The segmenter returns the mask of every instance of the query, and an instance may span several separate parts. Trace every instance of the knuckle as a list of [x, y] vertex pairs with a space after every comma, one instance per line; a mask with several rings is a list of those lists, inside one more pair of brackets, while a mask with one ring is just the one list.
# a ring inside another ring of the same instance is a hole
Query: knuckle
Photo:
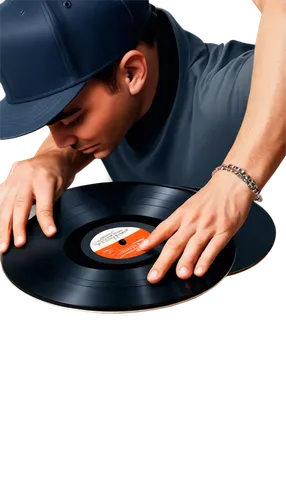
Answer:
[[152, 244], [156, 242], [160, 237], [160, 232], [156, 230], [151, 233], [147, 238], [150, 244]]
[[186, 251], [182, 254], [181, 258], [178, 263], [178, 267], [181, 267], [181, 265], [187, 265], [187, 267], [189, 267], [193, 265], [196, 260], [197, 260], [198, 256], [196, 252], [190, 252]]
[[14, 163], [13, 163], [8, 167], [12, 170], [14, 168], [18, 167], [20, 164], [20, 162], [22, 166], [23, 164], [23, 160], [15, 160]]
[[23, 228], [23, 222], [21, 221], [14, 221], [13, 224], [13, 230], [18, 230]]
[[47, 216], [51, 216], [52, 214], [52, 209], [49, 207], [44, 207], [39, 209], [38, 208], [37, 214], [38, 216], [42, 216], [46, 217]]
[[20, 163], [21, 162], [17, 161], [13, 163], [9, 173], [8, 178], [14, 174], [17, 168]]
[[17, 197], [14, 203], [15, 208], [21, 208], [23, 207], [25, 203], [25, 199], [21, 198], [18, 197], [18, 199]]
[[[155, 231], [159, 231], [163, 230], [168, 227], [169, 227], [170, 222], [170, 218], [171, 216], [164, 219], [156, 226]], [[173, 213], [172, 215], [174, 215]]]
[[40, 184], [43, 182], [46, 184], [50, 184], [52, 181], [54, 177], [52, 174], [43, 169], [40, 169], [36, 179], [39, 184]]
[[14, 182], [14, 175], [17, 173], [18, 176], [18, 171], [19, 169], [19, 174], [22, 170], [23, 164], [23, 160], [16, 160], [15, 162], [10, 165], [9, 166], [7, 172], [7, 181], [9, 178], [10, 182], [12, 179]]
[[235, 223], [233, 223], [224, 221], [220, 223], [219, 223], [216, 230], [214, 235], [216, 236], [226, 234], [224, 235], [229, 235], [233, 230], [234, 226], [235, 228]]
[[147, 238], [149, 242], [151, 242], [156, 239], [157, 235], [157, 232], [153, 231], [153, 232], [146, 236], [145, 238]]
[[44, 178], [45, 181], [50, 182], [55, 182], [55, 176], [53, 172], [52, 172], [48, 169], [44, 167], [40, 167], [38, 171], [39, 175], [41, 178], [42, 179]]
[[148, 236], [148, 240], [151, 242], [153, 242], [153, 240], [157, 240], [156, 239], [159, 234], [159, 231], [157, 231], [157, 228], [151, 232]]
[[179, 248], [183, 246], [184, 245], [184, 241], [183, 239], [178, 237], [179, 236], [174, 236], [176, 237], [169, 238], [166, 243], [166, 246], [172, 248]]
[[198, 244], [203, 244], [208, 240], [210, 239], [212, 233], [211, 232], [209, 228], [198, 228], [195, 233]]

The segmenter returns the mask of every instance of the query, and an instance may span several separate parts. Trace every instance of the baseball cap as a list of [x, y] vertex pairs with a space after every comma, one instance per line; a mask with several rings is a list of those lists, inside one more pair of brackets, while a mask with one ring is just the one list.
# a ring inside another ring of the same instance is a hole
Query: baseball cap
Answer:
[[153, 7], [148, 0], [73, 0], [69, 1], [55, 0], [6, 0], [0, 6], [0, 80], [6, 96], [0, 101], [0, 139], [8, 139], [28, 134], [41, 128], [51, 121], [72, 101], [90, 78], [107, 67], [134, 47], [134, 43], [139, 40], [153, 11]]

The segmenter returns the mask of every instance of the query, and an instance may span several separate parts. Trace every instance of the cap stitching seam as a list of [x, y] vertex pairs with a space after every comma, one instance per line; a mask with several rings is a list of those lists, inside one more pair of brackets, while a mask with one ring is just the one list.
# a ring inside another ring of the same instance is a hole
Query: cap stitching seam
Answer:
[[135, 25], [134, 18], [129, 8], [123, 0], [120, 0], [120, 1], [124, 6], [127, 10], [128, 11], [131, 18], [134, 30], [135, 32]]
[[75, 78], [75, 76], [72, 71], [70, 66], [69, 61], [64, 48], [63, 44], [62, 44], [60, 39], [58, 36], [58, 30], [56, 24], [55, 24], [45, 3], [45, 1], [42, 2], [43, 11], [48, 23], [53, 30], [54, 36], [57, 43], [60, 49], [60, 54], [61, 52], [62, 59], [68, 72], [71, 77]]

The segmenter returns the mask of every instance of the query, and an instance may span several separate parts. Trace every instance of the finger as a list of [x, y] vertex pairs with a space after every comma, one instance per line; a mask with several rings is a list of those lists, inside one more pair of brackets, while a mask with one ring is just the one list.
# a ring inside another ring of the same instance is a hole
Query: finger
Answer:
[[8, 189], [6, 181], [3, 182], [5, 183], [0, 184], [0, 205], [1, 205], [3, 201], [6, 196]]
[[183, 279], [189, 278], [193, 274], [193, 270], [196, 263], [202, 252], [206, 247], [211, 239], [212, 239], [213, 235], [210, 231], [205, 229], [201, 230], [198, 229], [189, 240], [182, 255], [177, 264], [176, 269], [177, 276]]
[[139, 249], [145, 250], [149, 250], [164, 241], [168, 238], [173, 235], [176, 230], [180, 227], [181, 219], [181, 214], [177, 209], [171, 216], [164, 220], [160, 223], [158, 225], [152, 232], [149, 236], [147, 240], [146, 239], [138, 245]]
[[153, 281], [158, 281], [165, 275], [167, 271], [175, 261], [182, 253], [189, 239], [190, 234], [179, 230], [167, 241], [162, 250], [157, 260], [150, 270], [147, 277], [148, 281], [155, 282]]
[[52, 236], [56, 231], [56, 227], [53, 216], [53, 206], [54, 202], [55, 190], [56, 181], [49, 181], [38, 186], [35, 193], [36, 203], [36, 215], [42, 230], [47, 236]]
[[[201, 276], [207, 271], [217, 256], [230, 240], [233, 236], [229, 232], [225, 232], [213, 236], [209, 243], [197, 261], [196, 266], [194, 272], [196, 275]], [[201, 272], [200, 270], [201, 267]]]
[[26, 241], [26, 227], [30, 212], [33, 202], [34, 198], [29, 185], [24, 185], [21, 191], [17, 195], [14, 202], [13, 222], [13, 226], [14, 242], [15, 246], [22, 246]]
[[1, 204], [0, 211], [0, 253], [4, 253], [8, 250], [10, 242], [12, 226], [13, 209], [13, 205], [11, 201], [7, 200]]

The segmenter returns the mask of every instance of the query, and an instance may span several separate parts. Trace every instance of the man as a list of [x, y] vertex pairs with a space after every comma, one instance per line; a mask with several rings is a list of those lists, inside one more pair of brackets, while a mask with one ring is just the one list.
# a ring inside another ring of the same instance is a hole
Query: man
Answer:
[[[254, 1], [262, 14], [255, 50], [253, 45], [232, 40], [225, 45], [207, 44], [182, 28], [167, 11], [148, 5], [148, 1], [124, 1], [80, 2], [80, 11], [76, 11], [78, 1], [69, 2], [59, 2], [66, 10], [52, 3], [48, 13], [60, 27], [61, 43], [66, 45], [61, 54], [65, 59], [66, 74], [58, 51], [52, 50], [46, 39], [37, 45], [27, 63], [34, 79], [26, 77], [20, 91], [13, 79], [14, 66], [20, 73], [21, 61], [15, 64], [16, 54], [4, 48], [3, 73], [9, 99], [2, 108], [1, 138], [17, 137], [48, 124], [51, 134], [41, 147], [34, 158], [14, 164], [10, 176], [0, 188], [0, 240], [3, 252], [7, 250], [13, 223], [14, 240], [17, 247], [25, 243], [25, 226], [33, 198], [37, 200], [37, 217], [46, 236], [55, 235], [56, 227], [49, 234], [48, 227], [55, 226], [52, 215], [52, 203], [72, 181], [77, 172], [95, 158], [101, 158], [113, 180], [127, 181], [131, 180], [202, 188], [151, 233], [147, 250], [166, 240], [166, 244], [151, 270], [158, 273], [148, 281], [157, 283], [180, 256], [176, 269], [179, 278], [189, 278], [193, 272], [200, 276], [204, 274], [218, 254], [243, 224], [256, 197], [251, 187], [232, 171], [221, 170], [212, 175], [213, 170], [223, 163], [242, 167], [260, 191], [285, 157], [286, 125], [286, 36], [286, 8], [284, 0]], [[115, 74], [116, 92], [105, 86], [106, 80], [97, 79], [107, 62], [119, 61]], [[156, 41], [153, 45], [141, 40], [134, 45], [134, 25], [138, 28], [136, 36], [157, 20], [158, 24]], [[16, 0], [11, 0], [1, 13], [3, 41], [12, 25], [16, 31], [16, 19], [9, 12]], [[97, 72], [87, 78], [95, 52], [87, 52], [91, 34], [97, 39], [97, 60], [92, 63]], [[71, 42], [76, 23], [81, 23], [82, 29], [77, 39], [80, 48]], [[34, 66], [37, 60], [45, 74], [45, 79], [38, 77]], [[22, 121], [12, 120], [13, 114], [22, 110]], [[30, 120], [23, 118], [25, 110], [31, 113]], [[45, 16], [42, 20], [44, 30], [48, 33]], [[120, 46], [116, 58], [115, 39]], [[40, 62], [47, 52], [45, 65]], [[36, 112], [41, 100], [41, 113]], [[32, 110], [36, 115], [31, 123]], [[97, 8], [97, 15], [90, 10]]]

